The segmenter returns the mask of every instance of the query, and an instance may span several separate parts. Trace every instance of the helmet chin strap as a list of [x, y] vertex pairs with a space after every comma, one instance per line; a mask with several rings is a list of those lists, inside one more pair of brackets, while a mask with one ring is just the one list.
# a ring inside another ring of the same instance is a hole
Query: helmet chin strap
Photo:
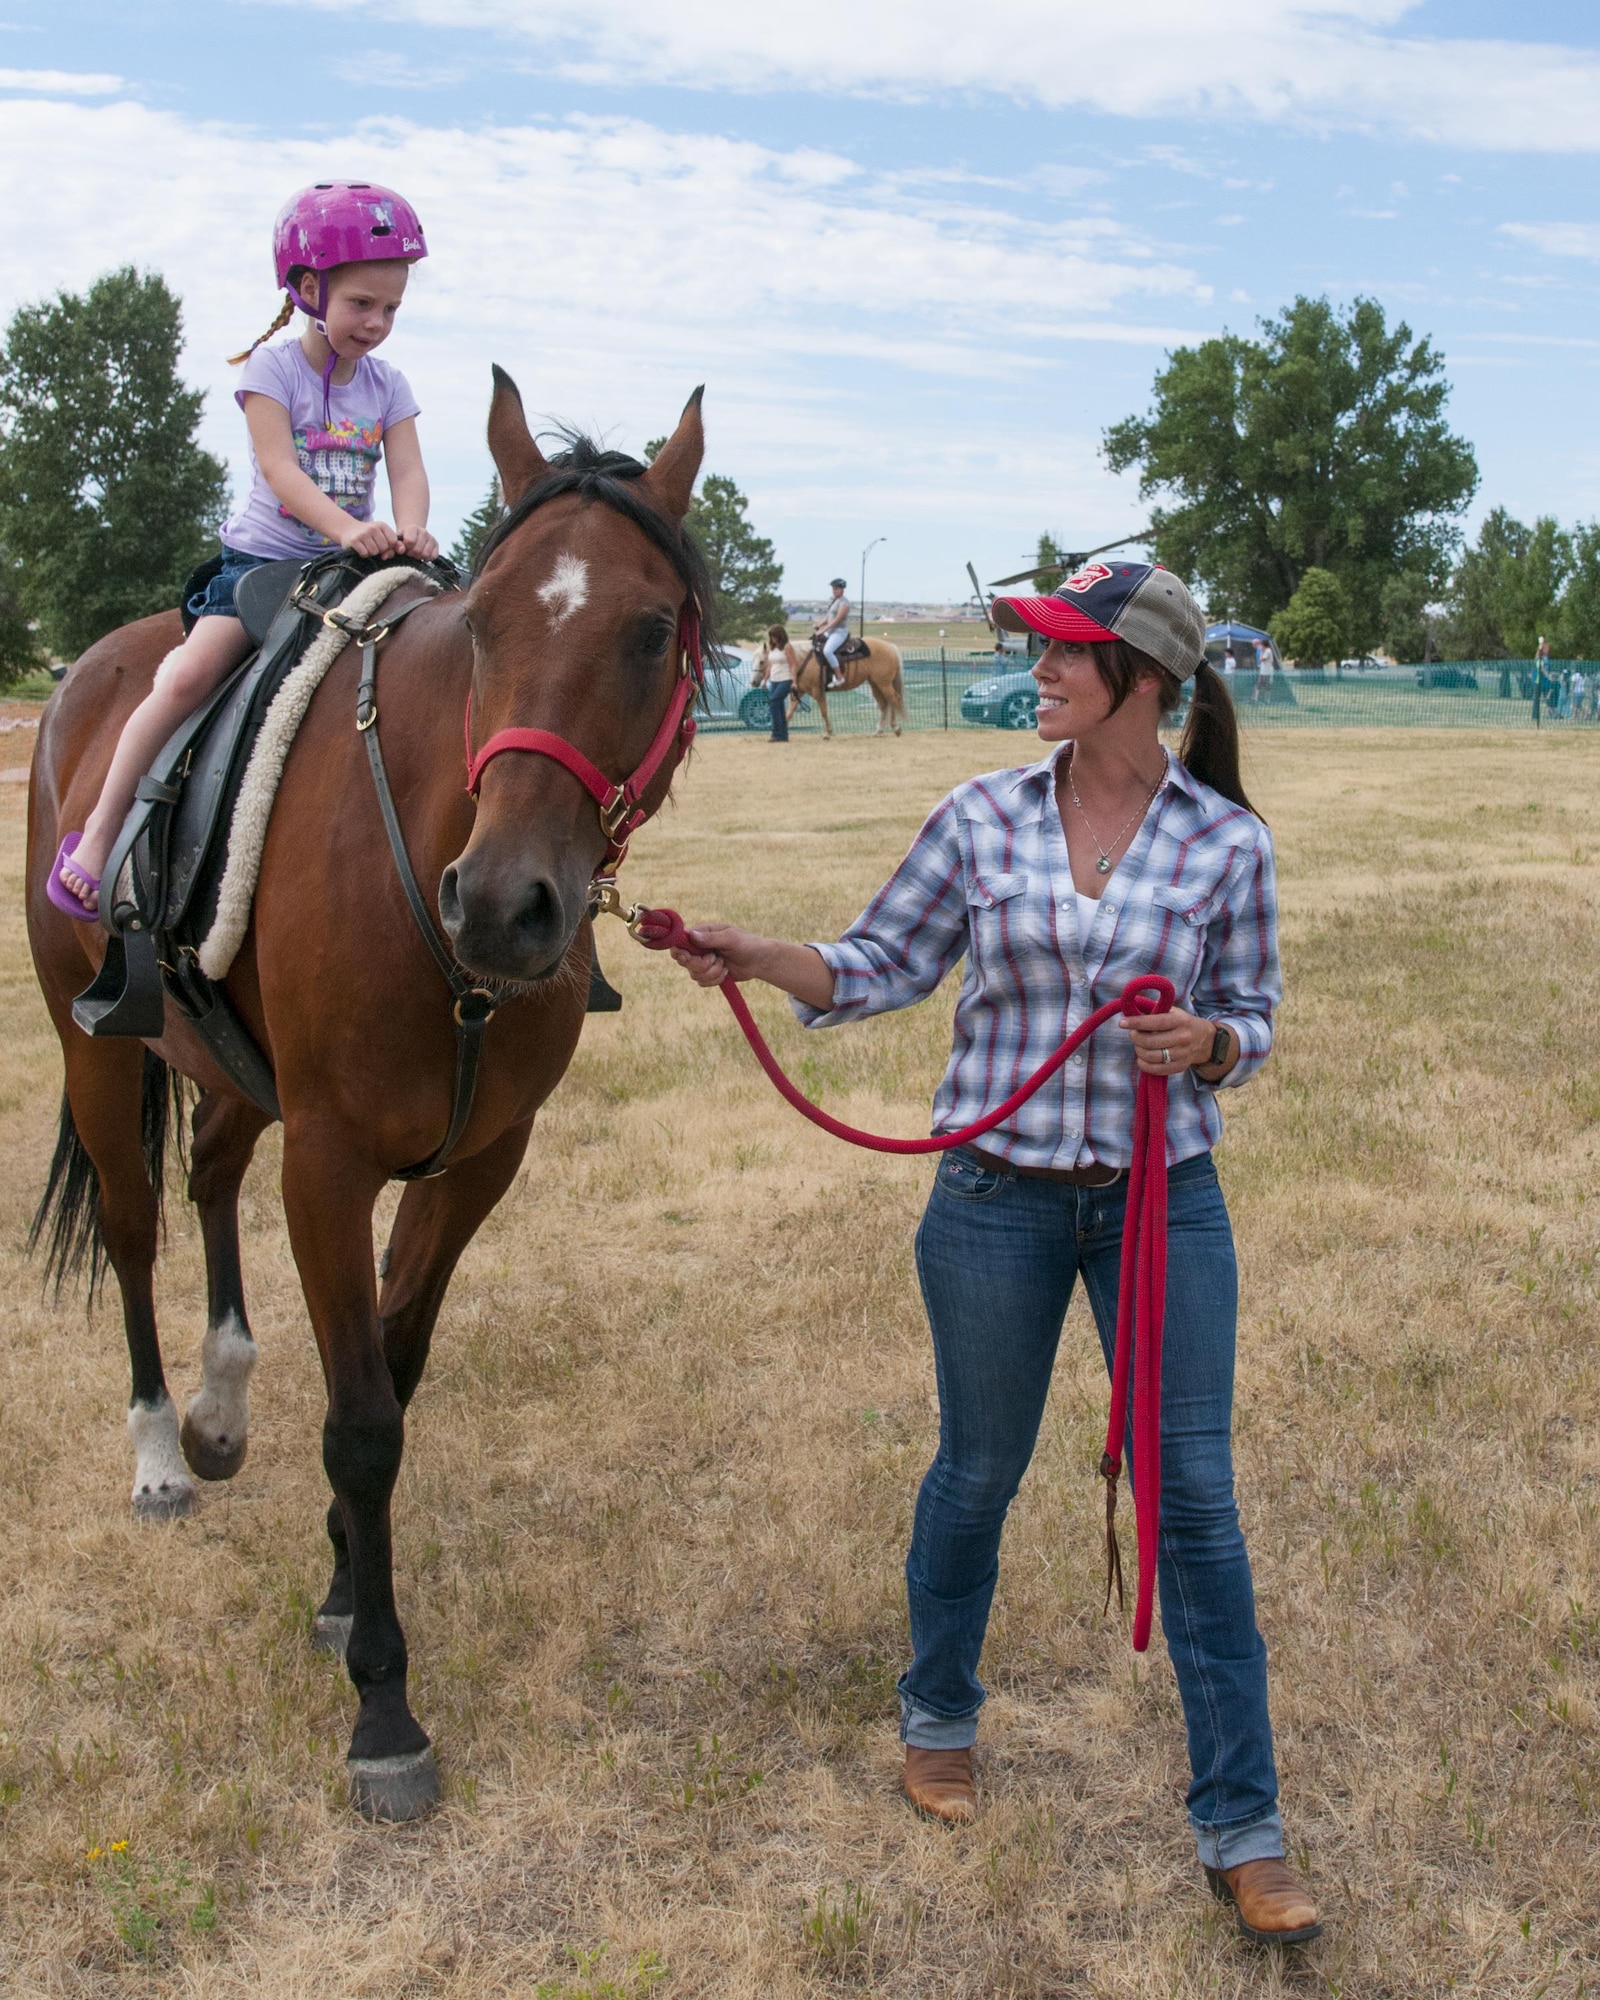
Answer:
[[[322, 372], [322, 380], [325, 430], [331, 430], [331, 397], [332, 375], [340, 357], [329, 342], [329, 357]], [[317, 329], [327, 339], [327, 332], [325, 322], [317, 321]]]
[[316, 306], [306, 308], [315, 328], [329, 344], [329, 357], [322, 371], [322, 381], [325, 430], [331, 430], [331, 396], [332, 376], [339, 359], [329, 337], [326, 317], [329, 300], [329, 280], [327, 271], [317, 271], [318, 295]]

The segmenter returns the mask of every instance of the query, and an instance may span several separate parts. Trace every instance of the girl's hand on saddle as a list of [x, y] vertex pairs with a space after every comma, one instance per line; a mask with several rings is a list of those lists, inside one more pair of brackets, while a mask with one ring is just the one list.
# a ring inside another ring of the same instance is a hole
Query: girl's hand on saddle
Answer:
[[1118, 1025], [1131, 1036], [1139, 1069], [1153, 1075], [1172, 1077], [1192, 1067], [1208, 1066], [1215, 1033], [1213, 1023], [1176, 1008], [1164, 1013], [1122, 1017]]
[[398, 546], [401, 552], [415, 557], [420, 561], [431, 561], [439, 554], [438, 540], [423, 526], [399, 528], [397, 535]]
[[688, 934], [695, 949], [690, 951], [675, 947], [671, 952], [672, 958], [687, 971], [696, 983], [706, 987], [720, 986], [729, 976], [738, 982], [762, 977], [760, 962], [768, 940], [728, 924], [710, 923], [691, 927]]
[[358, 555], [373, 557], [387, 556], [396, 552], [399, 542], [393, 529], [382, 520], [361, 521], [349, 516], [339, 537], [340, 545]]

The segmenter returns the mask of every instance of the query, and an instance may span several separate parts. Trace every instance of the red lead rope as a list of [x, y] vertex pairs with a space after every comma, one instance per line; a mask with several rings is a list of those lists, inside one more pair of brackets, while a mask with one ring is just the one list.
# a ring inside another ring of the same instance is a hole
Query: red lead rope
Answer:
[[[1121, 1562], [1115, 1531], [1115, 1511], [1127, 1423], [1130, 1370], [1134, 1383], [1132, 1443], [1139, 1578], [1131, 1643], [1137, 1652], [1147, 1649], [1151, 1629], [1159, 1528], [1160, 1462], [1160, 1380], [1167, 1264], [1166, 1078], [1140, 1071], [1136, 1088], [1133, 1145], [1122, 1242], [1117, 1327], [1107, 1439], [1099, 1470], [1106, 1481], [1107, 1607], [1113, 1585], [1122, 1604]], [[778, 1065], [735, 981], [726, 978], [720, 988], [759, 1064], [782, 1097], [814, 1125], [855, 1146], [898, 1155], [941, 1153], [967, 1144], [999, 1126], [1043, 1087], [1093, 1033], [1115, 1017], [1171, 1010], [1177, 997], [1172, 983], [1160, 974], [1130, 980], [1119, 997], [1092, 1012], [1023, 1084], [995, 1110], [955, 1132], [919, 1139], [899, 1139], [868, 1133], [837, 1120], [806, 1099]], [[694, 949], [681, 916], [673, 910], [634, 910], [628, 927], [650, 949]]]

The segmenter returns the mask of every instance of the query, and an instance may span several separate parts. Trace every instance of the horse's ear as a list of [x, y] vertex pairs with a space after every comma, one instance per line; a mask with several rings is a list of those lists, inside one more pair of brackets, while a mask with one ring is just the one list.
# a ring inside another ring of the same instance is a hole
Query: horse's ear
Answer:
[[487, 426], [489, 448], [499, 476], [504, 504], [509, 508], [550, 469], [538, 448], [526, 422], [519, 391], [511, 377], [496, 364], [492, 367], [494, 386]]
[[704, 436], [701, 407], [704, 389], [702, 385], [696, 388], [685, 407], [677, 427], [655, 458], [644, 478], [662, 512], [670, 518], [681, 521], [689, 511], [704, 452]]

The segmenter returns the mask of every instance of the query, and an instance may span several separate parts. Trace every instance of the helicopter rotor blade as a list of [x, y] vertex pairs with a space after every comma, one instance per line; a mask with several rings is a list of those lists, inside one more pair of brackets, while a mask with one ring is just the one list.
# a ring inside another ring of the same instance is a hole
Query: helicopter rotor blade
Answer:
[[1129, 534], [1090, 550], [1079, 552], [1063, 552], [1059, 561], [1055, 563], [1038, 565], [991, 583], [990, 589], [998, 589], [1014, 583], [1036, 579], [1051, 575], [1071, 574], [1094, 556], [1146, 539], [1151, 531], [1146, 529]]
[[974, 565], [969, 561], [966, 565], [968, 575], [973, 585], [987, 627], [991, 630], [995, 629], [992, 616], [982, 586], [979, 582]]

